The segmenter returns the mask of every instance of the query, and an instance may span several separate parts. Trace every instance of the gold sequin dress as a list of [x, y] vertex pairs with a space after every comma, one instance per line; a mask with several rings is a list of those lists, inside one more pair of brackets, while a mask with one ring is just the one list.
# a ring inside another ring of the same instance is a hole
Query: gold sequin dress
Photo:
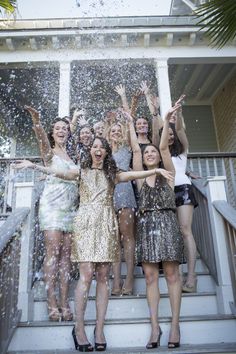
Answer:
[[77, 215], [74, 222], [74, 229], [72, 251], [72, 262], [114, 262], [119, 260], [119, 246], [118, 225], [113, 205], [113, 197], [114, 187], [110, 185], [106, 178], [103, 170], [95, 169], [81, 169], [80, 186], [80, 204]]

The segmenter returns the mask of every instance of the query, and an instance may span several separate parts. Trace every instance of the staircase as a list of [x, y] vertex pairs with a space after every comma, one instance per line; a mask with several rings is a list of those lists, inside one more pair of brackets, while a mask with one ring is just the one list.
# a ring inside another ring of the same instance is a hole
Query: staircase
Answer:
[[[221, 315], [218, 311], [216, 292], [216, 285], [203, 261], [198, 257], [196, 269], [198, 276], [198, 292], [193, 294], [183, 294], [182, 300], [180, 325], [181, 331], [181, 347], [174, 350], [175, 353], [236, 353], [236, 317], [232, 315]], [[108, 344], [108, 353], [137, 353], [147, 352], [144, 348], [149, 339], [150, 329], [149, 314], [145, 292], [145, 280], [140, 267], [135, 267], [134, 296], [110, 297], [105, 324], [105, 333]], [[37, 281], [34, 285], [33, 320], [28, 322], [21, 322], [17, 328], [8, 350], [9, 354], [29, 353], [34, 354], [45, 353], [73, 353], [74, 349], [71, 333], [73, 322], [66, 322], [54, 323], [48, 321], [45, 291], [43, 281]], [[174, 351], [167, 348], [168, 337], [170, 324], [170, 307], [166, 283], [163, 275], [160, 275], [160, 286], [161, 296], [159, 317], [162, 330], [161, 345], [157, 352], [170, 353]], [[86, 329], [89, 339], [93, 344], [93, 331], [95, 324], [95, 289], [96, 283], [94, 279], [91, 286], [86, 313]], [[74, 305], [73, 291], [77, 281], [72, 281], [70, 289], [70, 304], [72, 309]], [[122, 274], [125, 275], [125, 265], [122, 263]], [[186, 265], [182, 265], [182, 272], [186, 273]]]

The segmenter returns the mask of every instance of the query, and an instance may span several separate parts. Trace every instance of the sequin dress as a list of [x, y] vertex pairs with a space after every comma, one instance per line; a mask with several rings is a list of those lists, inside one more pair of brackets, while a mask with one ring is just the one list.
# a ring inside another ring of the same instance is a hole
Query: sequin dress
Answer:
[[114, 262], [119, 260], [119, 246], [118, 225], [115, 212], [113, 205], [113, 194], [114, 188], [110, 184], [106, 178], [103, 170], [95, 169], [81, 169], [80, 186], [80, 204], [77, 215], [74, 222], [74, 227], [72, 251], [72, 262]]
[[[78, 183], [74, 181], [68, 181], [49, 175], [51, 176], [47, 176], [44, 188], [42, 195], [40, 199], [39, 212], [39, 218], [40, 228], [42, 231], [49, 230], [56, 230], [66, 232], [71, 232], [73, 228], [73, 222], [76, 211], [78, 204]], [[61, 170], [66, 170], [79, 168], [71, 160], [67, 161], [68, 160], [63, 159], [57, 155], [54, 155], [51, 161], [50, 166], [51, 168]]]
[[[114, 192], [114, 206], [116, 211], [117, 211], [123, 208], [135, 208], [137, 207], [134, 193], [132, 185], [133, 184], [129, 181], [130, 182], [124, 182], [116, 184]], [[118, 169], [122, 171], [128, 171], [129, 169], [132, 154], [128, 147], [127, 146], [123, 146], [113, 154], [113, 157], [116, 163]]]
[[145, 180], [141, 189], [140, 193], [139, 208], [137, 220], [137, 226], [136, 249], [135, 255], [136, 263], [139, 264], [144, 262], [151, 263], [158, 263], [162, 261], [176, 261], [182, 264], [183, 260], [183, 240], [178, 223], [175, 211], [175, 196], [174, 192], [166, 182], [164, 178], [158, 177], [154, 187], [149, 186]]

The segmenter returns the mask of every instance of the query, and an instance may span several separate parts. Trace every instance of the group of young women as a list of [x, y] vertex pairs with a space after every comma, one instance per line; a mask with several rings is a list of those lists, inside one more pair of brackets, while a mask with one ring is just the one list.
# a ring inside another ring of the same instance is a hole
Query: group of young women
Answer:
[[[44, 262], [44, 276], [46, 287], [49, 319], [53, 321], [69, 321], [74, 318], [68, 302], [68, 295], [71, 261], [79, 264], [79, 278], [75, 293], [75, 326], [72, 333], [76, 349], [80, 351], [93, 351], [94, 347], [88, 341], [85, 330], [84, 317], [90, 287], [94, 274], [97, 282], [96, 291], [96, 325], [94, 331], [95, 350], [102, 351], [106, 349], [106, 341], [103, 330], [109, 295], [109, 277], [111, 264], [114, 277], [111, 295], [133, 295], [133, 282], [134, 264], [142, 266], [145, 275], [151, 323], [151, 334], [146, 349], [159, 347], [162, 332], [158, 320], [158, 307], [160, 296], [158, 285], [159, 271], [162, 266], [168, 287], [172, 316], [168, 347], [175, 348], [180, 345], [179, 315], [182, 291], [196, 291], [196, 278], [194, 270], [196, 257], [196, 248], [191, 229], [191, 218], [195, 201], [190, 181], [186, 175], [187, 150], [188, 146], [181, 110], [182, 96], [166, 114], [163, 121], [158, 114], [158, 98], [153, 96], [145, 82], [142, 82], [140, 91], [135, 94], [130, 109], [125, 93], [125, 87], [121, 85], [116, 87], [116, 92], [120, 95], [123, 108], [109, 113], [105, 120], [94, 124], [93, 130], [84, 119], [82, 110], [75, 110], [73, 118], [57, 118], [53, 124], [48, 136], [41, 125], [39, 112], [30, 106], [24, 107], [31, 115], [44, 165], [37, 165], [26, 160], [18, 162], [15, 168], [34, 168], [48, 175], [40, 201], [40, 227], [44, 231], [46, 255]], [[135, 114], [140, 94], [144, 94], [152, 116], [152, 137], [149, 133], [149, 121], [143, 117], [136, 118]], [[179, 266], [184, 260], [184, 244], [186, 245], [188, 266], [188, 276], [183, 285], [179, 272]], [[120, 270], [122, 244], [127, 270], [126, 280], [122, 284]], [[59, 298], [56, 297], [56, 287], [59, 283]], [[74, 139], [76, 148], [76, 155], [74, 151]]]

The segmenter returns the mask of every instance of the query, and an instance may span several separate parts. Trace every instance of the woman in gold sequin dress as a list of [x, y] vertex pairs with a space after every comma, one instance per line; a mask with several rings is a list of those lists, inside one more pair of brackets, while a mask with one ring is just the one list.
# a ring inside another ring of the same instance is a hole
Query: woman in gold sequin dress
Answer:
[[[158, 306], [160, 299], [160, 294], [158, 285], [159, 277], [159, 268], [161, 262], [167, 283], [169, 294], [172, 314], [171, 329], [169, 335], [169, 340], [168, 347], [173, 348], [178, 347], [180, 340], [179, 319], [181, 299], [181, 281], [179, 271], [179, 265], [183, 260], [183, 240], [177, 220], [175, 203], [174, 184], [173, 180], [167, 181], [161, 177], [151, 176], [144, 179], [137, 180], [137, 184], [140, 195], [137, 219], [136, 251], [135, 253], [136, 263], [142, 265], [145, 274], [147, 291], [147, 298], [150, 312], [151, 326], [151, 335], [146, 348], [149, 349], [157, 348], [160, 344], [160, 339], [162, 332], [158, 320]], [[179, 109], [179, 105], [175, 105], [166, 115], [160, 146], [160, 153], [155, 145], [151, 144], [147, 145], [142, 153], [135, 134], [131, 116], [130, 131], [133, 132], [131, 142], [133, 150], [133, 166], [135, 170], [139, 170], [143, 168], [143, 164], [148, 170], [158, 167], [161, 160], [167, 170], [175, 174], [175, 170], [172, 161], [168, 146], [169, 128], [169, 120], [173, 112]]]
[[79, 262], [80, 276], [75, 292], [76, 325], [72, 332], [76, 349], [83, 351], [92, 351], [93, 347], [89, 342], [85, 333], [84, 318], [88, 296], [94, 272], [95, 271], [97, 283], [96, 296], [96, 325], [94, 333], [95, 337], [95, 350], [106, 350], [106, 343], [103, 331], [105, 316], [108, 303], [109, 291], [109, 273], [111, 263], [118, 260], [119, 252], [119, 242], [117, 221], [113, 205], [113, 197], [114, 187], [116, 183], [125, 182], [139, 178], [143, 178], [155, 174], [160, 174], [167, 178], [172, 178], [171, 174], [162, 169], [155, 169], [147, 171], [133, 171], [117, 173], [116, 164], [112, 157], [112, 153], [108, 143], [104, 138], [95, 138], [91, 147], [90, 153], [88, 157], [81, 165], [81, 170], [60, 171], [45, 167], [36, 165], [26, 160], [20, 163], [15, 168], [36, 168], [46, 173], [53, 174], [57, 177], [69, 180], [78, 180], [80, 184], [80, 205], [74, 225], [73, 254], [72, 258], [74, 262]]

